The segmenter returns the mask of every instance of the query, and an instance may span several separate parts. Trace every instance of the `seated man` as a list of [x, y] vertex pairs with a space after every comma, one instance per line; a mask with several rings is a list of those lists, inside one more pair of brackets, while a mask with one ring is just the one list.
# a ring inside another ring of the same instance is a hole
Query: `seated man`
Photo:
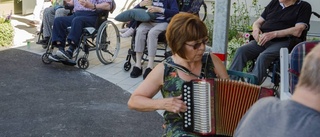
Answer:
[[[86, 27], [94, 27], [100, 10], [111, 10], [112, 6], [112, 0], [72, 0], [66, 4], [75, 6], [74, 7], [74, 14], [70, 16], [60, 17], [54, 19], [53, 29], [52, 34], [52, 45], [53, 45], [59, 49], [56, 53], [56, 55], [50, 55], [49, 58], [50, 59], [54, 61], [59, 61], [63, 60], [72, 61], [73, 52], [75, 49], [79, 44], [80, 38], [83, 32], [83, 28]], [[68, 41], [69, 47], [67, 51], [65, 51], [66, 40]], [[67, 27], [68, 27], [71, 26], [71, 30], [67, 34]]]
[[252, 27], [253, 31], [252, 34], [254, 39], [247, 44], [242, 46], [237, 50], [229, 69], [231, 70], [242, 71], [246, 64], [250, 60], [257, 59], [254, 67], [252, 71], [253, 75], [257, 76], [259, 84], [263, 83], [263, 78], [266, 74], [267, 68], [276, 58], [279, 58], [279, 54], [280, 49], [284, 47], [288, 47], [290, 42], [290, 37], [296, 37], [302, 39], [302, 33], [309, 29], [309, 23], [311, 15], [311, 6], [308, 2], [300, 0], [272, 0], [267, 6], [260, 17], [254, 22]]
[[315, 48], [310, 51], [305, 58], [304, 61], [298, 83], [291, 99], [287, 100], [281, 101], [277, 98], [271, 97], [264, 98], [255, 103], [242, 118], [234, 134], [235, 137], [320, 137], [320, 131], [319, 129], [320, 125], [320, 78], [320, 43]]
[[44, 39], [40, 40], [37, 44], [48, 45], [48, 42], [51, 36], [53, 23], [54, 19], [54, 18], [63, 16], [67, 16], [70, 11], [71, 10], [63, 8], [64, 6], [64, 0], [59, 0], [61, 1], [56, 1], [53, 5], [45, 9], [44, 10], [42, 22], [43, 26], [42, 26], [43, 31], [43, 35]]

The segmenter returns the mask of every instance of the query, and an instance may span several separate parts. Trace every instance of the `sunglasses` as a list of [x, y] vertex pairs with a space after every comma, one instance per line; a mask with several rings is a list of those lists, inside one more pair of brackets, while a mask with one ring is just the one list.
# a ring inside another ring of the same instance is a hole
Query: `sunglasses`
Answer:
[[208, 38], [203, 39], [201, 42], [191, 45], [193, 44], [184, 43], [187, 45], [193, 47], [194, 50], [198, 49], [202, 44], [206, 45], [208, 42]]

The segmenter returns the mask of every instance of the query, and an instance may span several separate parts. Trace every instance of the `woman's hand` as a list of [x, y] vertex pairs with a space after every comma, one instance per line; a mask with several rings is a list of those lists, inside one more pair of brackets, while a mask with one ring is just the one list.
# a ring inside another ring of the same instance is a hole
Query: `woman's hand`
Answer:
[[162, 13], [163, 12], [163, 8], [152, 6], [147, 6], [148, 9], [146, 10], [151, 13], [157, 13], [155, 12]]
[[182, 101], [182, 95], [181, 95], [177, 97], [167, 98], [166, 97], [165, 102], [164, 106], [165, 110], [171, 112], [176, 113], [185, 112], [187, 108], [186, 104]]

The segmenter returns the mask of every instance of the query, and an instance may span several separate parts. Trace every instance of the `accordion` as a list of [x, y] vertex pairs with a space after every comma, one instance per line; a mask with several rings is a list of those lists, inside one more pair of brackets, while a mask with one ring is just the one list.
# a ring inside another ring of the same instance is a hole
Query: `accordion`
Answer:
[[237, 125], [241, 118], [250, 107], [258, 100], [261, 88], [260, 86], [238, 81], [223, 79], [197, 79], [187, 82], [183, 83], [182, 88], [182, 100], [186, 103], [187, 107], [187, 111], [183, 113], [183, 126], [184, 130], [191, 132], [197, 133], [203, 135], [219, 135], [232, 136], [235, 129], [236, 129]]

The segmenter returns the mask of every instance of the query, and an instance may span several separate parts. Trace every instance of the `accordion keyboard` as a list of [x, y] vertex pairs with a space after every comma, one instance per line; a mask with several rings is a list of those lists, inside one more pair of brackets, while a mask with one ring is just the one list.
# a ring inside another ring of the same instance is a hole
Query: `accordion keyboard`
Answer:
[[[211, 88], [210, 83], [209, 83], [205, 81], [194, 81], [190, 83], [183, 85], [185, 91], [183, 95], [183, 99], [187, 105], [188, 106], [187, 110], [184, 114], [184, 127], [187, 128], [191, 129], [196, 132], [201, 133], [207, 133], [211, 132], [212, 127], [211, 126], [211, 112], [210, 103], [211, 105], [210, 94]], [[192, 102], [191, 97], [195, 98]]]

